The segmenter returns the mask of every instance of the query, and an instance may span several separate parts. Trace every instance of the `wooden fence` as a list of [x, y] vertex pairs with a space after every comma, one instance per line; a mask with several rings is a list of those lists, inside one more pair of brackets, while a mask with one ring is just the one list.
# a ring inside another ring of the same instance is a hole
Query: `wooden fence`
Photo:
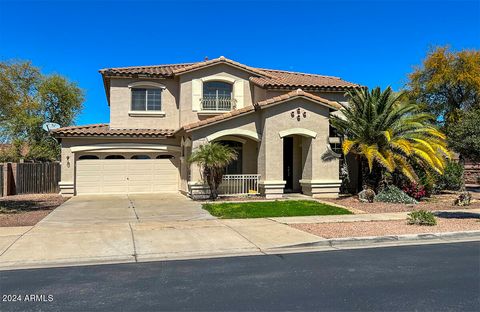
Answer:
[[59, 193], [60, 169], [60, 163], [55, 162], [53, 163], [17, 163], [15, 183], [16, 194], [25, 194], [48, 193]]

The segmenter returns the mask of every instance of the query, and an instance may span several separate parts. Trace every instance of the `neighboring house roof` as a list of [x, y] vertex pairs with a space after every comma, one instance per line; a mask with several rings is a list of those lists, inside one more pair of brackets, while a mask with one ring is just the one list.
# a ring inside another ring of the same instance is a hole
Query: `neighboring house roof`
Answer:
[[112, 68], [101, 69], [100, 72], [103, 76], [104, 80], [113, 77], [128, 77], [139, 78], [143, 77], [160, 78], [166, 78], [222, 63], [230, 65], [244, 70], [250, 72], [256, 76], [249, 78], [253, 83], [263, 88], [284, 89], [294, 89], [301, 88], [305, 90], [321, 90], [344, 91], [349, 89], [362, 87], [361, 85], [345, 81], [338, 77], [320, 75], [269, 69], [256, 68], [242, 64], [226, 58], [222, 56], [218, 58], [201, 62], [161, 65]]
[[240, 109], [235, 110], [219, 115], [199, 121], [186, 125], [179, 129], [179, 130], [183, 129], [189, 131], [201, 127], [219, 122], [224, 121], [235, 118], [241, 115], [244, 115], [250, 112], [260, 110], [264, 108], [279, 104], [297, 98], [305, 98], [312, 101], [322, 104], [330, 108], [337, 110], [343, 107], [337, 102], [331, 101], [304, 91], [300, 89], [294, 91], [262, 101], [256, 103]]
[[130, 137], [169, 137], [174, 135], [174, 129], [111, 129], [108, 124], [91, 124], [93, 125], [77, 126], [65, 127], [54, 130], [51, 131], [54, 137], [75, 137], [106, 136], [117, 137], [121, 136]]

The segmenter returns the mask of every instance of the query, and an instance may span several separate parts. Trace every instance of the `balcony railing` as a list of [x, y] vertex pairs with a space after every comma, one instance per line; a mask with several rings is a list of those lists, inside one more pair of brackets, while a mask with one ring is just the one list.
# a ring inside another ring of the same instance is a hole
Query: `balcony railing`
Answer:
[[222, 112], [225, 111], [229, 111], [233, 109], [235, 109], [235, 103], [236, 101], [230, 97], [205, 97], [201, 99], [201, 110], [206, 111], [218, 111]]
[[227, 174], [223, 176], [222, 182], [219, 189], [219, 193], [222, 195], [254, 195], [258, 194], [258, 183], [260, 176], [259, 174]]

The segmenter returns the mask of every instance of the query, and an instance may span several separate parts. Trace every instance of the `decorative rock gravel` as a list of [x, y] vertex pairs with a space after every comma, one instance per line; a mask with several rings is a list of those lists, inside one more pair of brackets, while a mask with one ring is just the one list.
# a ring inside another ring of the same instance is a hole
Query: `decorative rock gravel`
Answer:
[[406, 221], [383, 221], [361, 222], [337, 223], [296, 224], [290, 225], [295, 228], [326, 238], [356, 237], [369, 236], [399, 235], [408, 234], [433, 233], [467, 231], [480, 231], [480, 215], [479, 218], [459, 219], [447, 219], [437, 218], [437, 226], [429, 226], [407, 225]]
[[400, 212], [408, 212], [421, 209], [430, 211], [441, 210], [452, 210], [475, 208], [480, 208], [480, 193], [471, 193], [473, 198], [470, 206], [461, 207], [453, 205], [454, 202], [458, 195], [456, 194], [450, 194], [436, 195], [425, 201], [420, 201], [417, 205], [411, 204], [410, 205], [404, 204], [398, 204], [378, 202], [368, 203], [363, 203], [358, 200], [356, 196], [347, 197], [343, 197], [335, 199], [322, 199], [323, 202], [329, 202], [357, 210], [360, 210], [366, 213], [377, 213]]
[[0, 227], [23, 226], [31, 226], [36, 224], [46, 216], [54, 209], [63, 203], [66, 200], [61, 195], [55, 194], [30, 194], [26, 195], [19, 195], [3, 197], [0, 198]]

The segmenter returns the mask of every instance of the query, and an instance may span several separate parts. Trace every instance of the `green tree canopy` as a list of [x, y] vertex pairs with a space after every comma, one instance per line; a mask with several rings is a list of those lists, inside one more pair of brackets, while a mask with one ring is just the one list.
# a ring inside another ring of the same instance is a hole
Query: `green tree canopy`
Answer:
[[409, 81], [407, 85], [410, 98], [419, 103], [427, 105], [428, 110], [447, 126], [452, 123], [458, 121], [461, 111], [480, 105], [480, 50], [465, 50], [457, 52], [453, 52], [447, 47], [439, 47], [429, 52], [422, 65], [416, 68], [409, 76]]
[[348, 105], [344, 105], [341, 110], [343, 116], [332, 115], [331, 123], [339, 132], [345, 136], [342, 146], [344, 155], [351, 153], [358, 155], [366, 164], [368, 169], [364, 173], [364, 183], [369, 187], [376, 189], [384, 172], [399, 172], [412, 181], [417, 181], [418, 177], [413, 166], [420, 166], [426, 170], [442, 173], [446, 162], [445, 156], [450, 154], [446, 147], [445, 135], [441, 132], [431, 123], [433, 116], [422, 111], [421, 106], [404, 100], [404, 93], [394, 94], [390, 87], [383, 91], [378, 87], [370, 91], [366, 89], [354, 90], [347, 94], [350, 99]]
[[449, 145], [457, 152], [466, 158], [475, 161], [480, 162], [480, 108], [474, 108], [460, 114], [459, 118], [459, 122], [450, 125], [447, 132]]
[[0, 62], [0, 138], [2, 142], [12, 143], [14, 149], [3, 155], [4, 160], [16, 161], [20, 158], [36, 160], [53, 160], [59, 157], [59, 146], [41, 127], [44, 122], [54, 122], [64, 126], [72, 125], [75, 118], [82, 110], [84, 98], [83, 92], [76, 84], [57, 74], [49, 75], [43, 75], [40, 70], [29, 62]]

